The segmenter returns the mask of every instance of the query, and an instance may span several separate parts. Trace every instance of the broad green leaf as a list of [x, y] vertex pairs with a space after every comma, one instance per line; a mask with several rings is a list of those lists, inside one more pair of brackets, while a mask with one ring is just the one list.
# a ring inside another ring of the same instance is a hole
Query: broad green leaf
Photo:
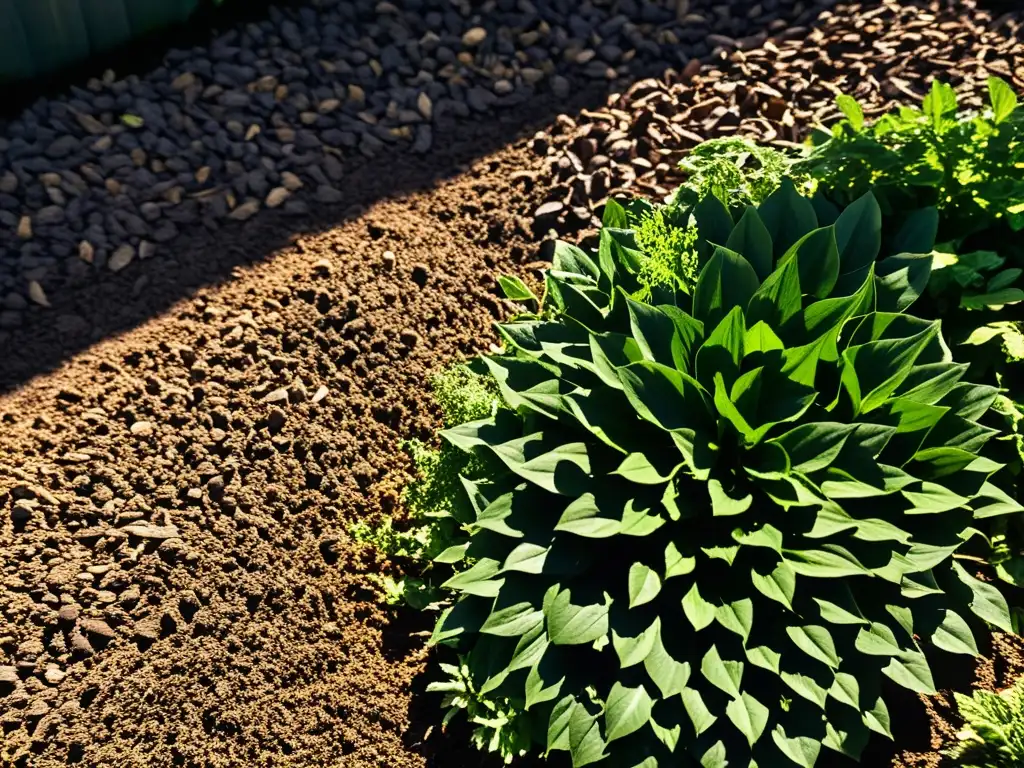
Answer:
[[697, 584], [695, 582], [682, 601], [682, 607], [687, 618], [696, 630], [704, 629], [714, 621], [716, 611], [715, 606], [705, 600], [700, 594]]
[[571, 695], [566, 695], [556, 703], [549, 718], [547, 737], [546, 755], [553, 751], [560, 750], [569, 751], [569, 724], [576, 705], [575, 698]]
[[777, 189], [764, 200], [759, 209], [759, 214], [772, 240], [774, 255], [778, 258], [803, 236], [818, 227], [818, 223], [814, 208], [810, 200], [800, 195], [790, 178], [786, 177]]
[[825, 468], [831, 465], [842, 449], [849, 436], [857, 429], [857, 425], [845, 424], [834, 422], [815, 422], [799, 426], [768, 442], [781, 446], [790, 459], [792, 470], [808, 474]]
[[618, 519], [602, 516], [600, 507], [592, 493], [585, 493], [570, 503], [562, 514], [554, 530], [570, 533], [587, 538], [607, 538], [622, 532], [622, 522]]
[[498, 277], [499, 284], [508, 299], [515, 301], [538, 301], [536, 296], [520, 278], [508, 275]]
[[530, 603], [523, 602], [499, 609], [493, 610], [479, 630], [481, 633], [505, 637], [516, 637], [527, 634], [535, 630], [543, 621], [544, 615]]
[[726, 714], [732, 722], [746, 738], [749, 745], [753, 746], [760, 738], [764, 731], [767, 724], [769, 713], [767, 708], [747, 692], [743, 692], [740, 697], [729, 702], [726, 707]]
[[785, 252], [780, 259], [780, 266], [792, 259], [797, 259], [800, 285], [803, 293], [823, 298], [828, 298], [839, 276], [839, 253], [836, 238], [835, 227], [826, 227], [813, 230], [802, 237]]
[[764, 595], [792, 610], [792, 600], [795, 592], [796, 582], [796, 573], [790, 564], [782, 560], [768, 575], [762, 575], [755, 570], [751, 570], [751, 579], [755, 588]]
[[720, 605], [716, 610], [716, 619], [725, 628], [737, 634], [746, 641], [750, 634], [753, 623], [753, 603], [751, 599], [747, 598]]
[[927, 660], [923, 654], [918, 651], [903, 651], [892, 658], [887, 666], [883, 669], [883, 673], [899, 685], [917, 693], [932, 694], [936, 692], [933, 678]]
[[547, 621], [548, 633], [551, 642], [556, 645], [578, 645], [591, 643], [608, 634], [608, 613], [611, 600], [606, 596], [604, 602], [599, 604], [579, 605], [573, 604], [570, 589], [558, 590], [552, 600], [544, 605], [544, 615]]
[[832, 636], [825, 627], [812, 625], [804, 626], [786, 626], [786, 631], [790, 638], [797, 647], [810, 657], [819, 661], [834, 669], [838, 669], [840, 661]]
[[849, 706], [860, 711], [860, 686], [856, 677], [849, 673], [841, 672], [837, 672], [832, 686], [829, 690], [829, 695], [836, 700]]
[[743, 256], [723, 247], [718, 247], [700, 273], [695, 290], [693, 302], [693, 316], [707, 327], [713, 327], [730, 311], [735, 307], [746, 307], [752, 297], [758, 289], [760, 282], [753, 267]]
[[846, 292], [852, 293], [860, 287], [870, 266], [877, 258], [881, 249], [882, 237], [882, 213], [877, 201], [872, 192], [867, 192], [855, 201], [840, 214], [834, 226], [840, 266], [840, 279]]
[[759, 280], [764, 281], [771, 274], [773, 266], [773, 251], [772, 240], [756, 209], [752, 206], [748, 206], [725, 242], [726, 248], [743, 255], [755, 270]]
[[572, 475], [574, 467], [576, 473], [589, 476], [590, 470], [589, 450], [586, 443], [566, 443], [532, 458], [527, 458], [531, 449], [530, 444], [535, 442], [539, 445], [543, 439], [539, 433], [490, 447], [508, 468], [521, 477], [552, 493], [558, 494], [575, 495], [576, 485], [563, 488], [563, 481]]
[[860, 132], [864, 126], [864, 114], [862, 109], [858, 102], [852, 97], [841, 93], [836, 100], [837, 106], [850, 123], [854, 131]]
[[740, 696], [740, 687], [742, 679], [744, 666], [743, 662], [727, 660], [723, 660], [720, 656], [716, 645], [712, 645], [710, 649], [704, 656], [701, 663], [701, 673], [710, 683], [724, 692], [735, 698]]
[[887, 707], [880, 695], [875, 701], [871, 708], [862, 713], [862, 719], [865, 725], [870, 729], [875, 732], [892, 739], [892, 735], [890, 725], [890, 718]]
[[661, 580], [654, 570], [640, 563], [634, 563], [630, 568], [628, 577], [629, 607], [633, 608], [649, 602], [655, 598], [661, 590]]
[[668, 699], [684, 691], [690, 675], [690, 667], [688, 663], [680, 662], [671, 656], [665, 648], [662, 640], [659, 625], [659, 629], [652, 647], [644, 659], [644, 666], [650, 678], [658, 688], [664, 699]]
[[754, 666], [773, 672], [778, 676], [780, 673], [780, 666], [781, 654], [767, 646], [757, 646], [745, 649], [747, 659]]
[[677, 370], [655, 363], [645, 361], [618, 368], [618, 375], [627, 398], [642, 418], [666, 430], [690, 429], [703, 431], [710, 423], [710, 414], [708, 410], [703, 389], [695, 379]]
[[716, 479], [710, 479], [708, 486], [709, 493], [711, 497], [714, 516], [732, 516], [741, 514], [749, 509], [753, 501], [753, 495], [749, 493], [739, 499], [731, 497], [724, 489], [720, 481]]
[[722, 741], [718, 741], [703, 754], [700, 759], [700, 764], [701, 768], [726, 768], [729, 764], [726, 747]]
[[670, 541], [666, 546], [665, 553], [665, 569], [663, 580], [667, 580], [672, 577], [686, 575], [694, 571], [696, 560], [694, 557], [683, 556], [679, 551], [675, 543]]
[[543, 572], [545, 560], [552, 548], [528, 542], [523, 542], [515, 547], [509, 554], [502, 567], [503, 572], [515, 571], [533, 574], [539, 574]]
[[540, 674], [538, 665], [530, 666], [525, 685], [525, 708], [528, 710], [534, 706], [557, 698], [565, 679], [564, 676], [547, 686]]
[[999, 590], [990, 584], [983, 582], [969, 574], [958, 562], [953, 562], [954, 571], [958, 579], [972, 591], [974, 597], [970, 603], [971, 611], [977, 616], [1007, 633], [1013, 633], [1014, 630], [1006, 600]]
[[721, 245], [726, 242], [734, 225], [732, 217], [724, 203], [713, 194], [708, 192], [698, 201], [693, 210], [693, 216], [696, 222], [700, 238], [716, 245]]
[[966, 621], [952, 610], [945, 609], [943, 621], [936, 629], [930, 638], [932, 643], [943, 650], [953, 653], [977, 656], [979, 653], [977, 645], [972, 632]]
[[893, 393], [911, 372], [915, 362], [928, 345], [932, 343], [940, 329], [937, 321], [915, 335], [904, 338], [884, 339], [849, 348], [842, 354], [845, 362], [842, 373], [842, 383], [850, 397], [856, 413], [867, 413], [881, 406]]
[[459, 572], [441, 585], [445, 588], [483, 597], [496, 597], [503, 581], [493, 579], [500, 571], [500, 562], [489, 558], [481, 558], [467, 570]]
[[620, 662], [620, 668], [624, 669], [639, 663], [644, 662], [653, 649], [656, 642], [660, 642], [660, 618], [656, 618], [653, 624], [639, 635], [633, 637], [621, 636], [612, 628], [612, 643]]
[[854, 555], [844, 548], [835, 544], [824, 544], [817, 548], [810, 548], [802, 550], [785, 550], [786, 557], [797, 574], [818, 578], [840, 578], [865, 574], [867, 571]]
[[774, 329], [780, 329], [795, 316], [799, 314], [802, 308], [802, 291], [800, 279], [800, 260], [791, 258], [780, 265], [765, 279], [750, 300], [746, 312], [748, 325], [752, 326], [762, 320]]
[[928, 254], [900, 253], [877, 262], [875, 266], [877, 307], [882, 311], [904, 312], [924, 293], [931, 274], [932, 260]]
[[590, 714], [582, 704], [577, 703], [574, 708], [569, 720], [569, 749], [572, 759], [573, 768], [577, 768], [601, 761], [606, 757], [606, 744], [601, 735], [598, 718]]
[[781, 680], [798, 695], [822, 709], [826, 708], [827, 690], [810, 677], [800, 674], [783, 671], [779, 673]]
[[988, 88], [995, 124], [1001, 123], [1013, 113], [1018, 104], [1017, 96], [1012, 87], [1003, 80], [997, 77], [989, 77], [988, 82]]
[[627, 736], [642, 728], [650, 720], [653, 702], [643, 686], [628, 688], [617, 681], [610, 691], [605, 707], [606, 738], [608, 743]]
[[595, 284], [600, 277], [600, 270], [597, 264], [582, 249], [560, 240], [556, 241], [552, 261], [552, 268], [556, 271], [577, 275], [581, 275], [592, 280]]
[[956, 93], [949, 84], [934, 79], [929, 93], [925, 98], [923, 104], [923, 111], [930, 119], [933, 127], [937, 132], [941, 129], [944, 121], [955, 118], [956, 108]]
[[697, 690], [690, 688], [684, 688], [680, 693], [686, 710], [694, 727], [695, 735], [699, 736], [712, 726], [717, 719], [709, 710]]
[[606, 228], [613, 228], [626, 229], [629, 225], [628, 216], [624, 207], [619, 203], [613, 199], [609, 198], [606, 202], [602, 217], [602, 226]]

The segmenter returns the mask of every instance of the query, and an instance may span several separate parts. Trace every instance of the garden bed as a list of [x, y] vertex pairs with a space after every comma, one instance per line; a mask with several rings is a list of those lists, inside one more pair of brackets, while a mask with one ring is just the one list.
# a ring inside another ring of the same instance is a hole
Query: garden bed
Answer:
[[[681, 66], [666, 78], [623, 87], [605, 106], [580, 93], [580, 109], [551, 121], [548, 103], [529, 101], [516, 119], [488, 126], [450, 125], [432, 157], [361, 160], [345, 170], [343, 206], [361, 205], [336, 226], [300, 219], [313, 232], [289, 237], [297, 219], [270, 216], [233, 231], [222, 216], [205, 233], [189, 228], [173, 246], [194, 256], [132, 265], [141, 272], [90, 288], [60, 279], [59, 311], [7, 309], [33, 324], [5, 335], [3, 382], [23, 385], [0, 399], [0, 552], [4, 554], [0, 608], [0, 761], [17, 765], [222, 765], [471, 766], [491, 763], [465, 747], [465, 734], [437, 729], [438, 696], [425, 694], [428, 620], [383, 606], [373, 574], [402, 575], [398, 565], [350, 537], [351, 523], [398, 515], [411, 466], [400, 444], [411, 437], [430, 441], [439, 417], [425, 385], [430, 374], [458, 358], [486, 350], [496, 338], [489, 324], [512, 311], [495, 284], [496, 274], [539, 271], [551, 257], [538, 241], [550, 228], [567, 237], [585, 236], [595, 225], [594, 210], [612, 191], [662, 197], [674, 187], [675, 162], [700, 139], [744, 133], [767, 139], [800, 139], [794, 127], [833, 118], [835, 88], [854, 91], [872, 113], [926, 94], [927, 79], [936, 74], [980, 98], [990, 73], [1022, 85], [1018, 16], [995, 18], [972, 6], [923, 3], [841, 5], [809, 29], [790, 30], [767, 45], [722, 57], [713, 67]], [[863, 765], [938, 766], [937, 749], [961, 726], [950, 695], [944, 692], [920, 705], [908, 695], [895, 710], [896, 746], [874, 742]], [[976, 671], [951, 668], [939, 685], [1003, 687], [1024, 671], [1024, 652], [1018, 639], [999, 635]], [[67, 331], [81, 333], [89, 351], [67, 357]], [[40, 360], [61, 362], [56, 371], [29, 381]], [[476, 149], [534, 131], [493, 152]], [[409, 191], [386, 197], [396, 177]], [[167, 311], [144, 323], [154, 303]]]

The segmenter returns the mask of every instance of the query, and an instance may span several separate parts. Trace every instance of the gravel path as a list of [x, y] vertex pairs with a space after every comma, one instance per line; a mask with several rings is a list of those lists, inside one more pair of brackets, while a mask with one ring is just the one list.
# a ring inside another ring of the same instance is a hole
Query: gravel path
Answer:
[[[839, 6], [808, 29], [786, 32], [742, 52], [721, 52], [703, 69], [681, 60], [668, 77], [624, 86], [604, 104], [579, 91], [569, 94], [570, 114], [545, 120], [553, 106], [541, 96], [485, 118], [437, 128], [438, 145], [427, 156], [344, 154], [340, 208], [354, 206], [338, 226], [287, 237], [294, 225], [287, 204], [313, 205], [320, 185], [301, 175], [304, 187], [244, 224], [202, 225], [209, 209], [145, 264], [136, 258], [117, 275], [94, 258], [82, 285], [66, 284], [63, 269], [79, 255], [55, 256], [52, 308], [6, 309], [33, 327], [9, 331], [0, 382], [23, 384], [0, 400], [0, 766], [343, 766], [347, 768], [476, 768], [487, 763], [427, 726], [436, 718], [436, 700], [421, 695], [425, 655], [416, 620], [381, 610], [364, 576], [395, 568], [345, 534], [349, 522], [401, 512], [397, 494], [408, 476], [401, 440], [430, 435], [437, 417], [424, 393], [428, 372], [491, 343], [490, 321], [508, 311], [494, 284], [495, 273], [541, 269], [546, 251], [536, 241], [548, 228], [584, 235], [603, 196], [622, 187], [660, 194], [680, 152], [701, 138], [738, 132], [792, 139], [791, 126], [811, 116], [828, 117], [834, 81], [878, 108], [907, 89], [920, 94], [929, 73], [941, 72], [969, 90], [988, 71], [1021, 78], [1020, 16], [997, 19], [972, 4], [923, 1]], [[926, 707], [900, 706], [902, 757], [880, 745], [865, 765], [932, 768], [939, 739], [951, 731], [949, 697], [938, 697]], [[1019, 646], [1001, 638], [997, 663], [983, 662], [977, 679], [996, 686], [1024, 668]], [[104, 338], [78, 354], [62, 343], [80, 324]], [[105, 221], [123, 208], [102, 192], [86, 196]], [[443, 34], [455, 38], [477, 22], [455, 10], [461, 25]], [[58, 370], [28, 381], [31, 373], [66, 356]], [[525, 131], [527, 136], [500, 150], [494, 142]], [[189, 108], [213, 109], [203, 94]], [[556, 72], [578, 71], [561, 56]], [[610, 3], [592, 9], [614, 19]], [[389, 184], [405, 191], [384, 200]]]
[[40, 101], [13, 119], [0, 122], [0, 346], [7, 332], [23, 326], [29, 306], [50, 307], [60, 292], [126, 270], [144, 277], [138, 262], [176, 256], [179, 234], [200, 226], [212, 230], [247, 222], [267, 208], [302, 217], [312, 208], [346, 202], [352, 168], [395, 151], [431, 154], [439, 124], [516, 108], [543, 92], [564, 99], [589, 82], [614, 83], [684, 65], [721, 47], [755, 44], [770, 32], [812, 18], [833, 0], [762, 0], [662, 2], [627, 0], [489, 0], [483, 4], [445, 0], [316, 0], [301, 8], [271, 9], [268, 19], [217, 36], [207, 47], [170, 51], [164, 65], [145, 75], [119, 79], [112, 71], [54, 99]]

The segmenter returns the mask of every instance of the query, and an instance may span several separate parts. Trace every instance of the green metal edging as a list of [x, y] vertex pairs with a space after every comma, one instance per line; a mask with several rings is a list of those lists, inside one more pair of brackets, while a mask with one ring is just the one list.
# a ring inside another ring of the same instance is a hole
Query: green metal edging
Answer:
[[200, 0], [0, 0], [0, 82], [20, 81], [47, 74], [124, 44], [135, 38], [187, 20], [200, 4]]

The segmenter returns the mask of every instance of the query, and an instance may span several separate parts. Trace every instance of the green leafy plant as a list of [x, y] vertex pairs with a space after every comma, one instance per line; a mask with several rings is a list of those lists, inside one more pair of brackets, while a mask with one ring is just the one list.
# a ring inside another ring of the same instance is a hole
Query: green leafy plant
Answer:
[[[435, 449], [418, 440], [409, 440], [404, 446], [412, 460], [415, 478], [404, 490], [403, 497], [408, 519], [398, 523], [390, 516], [384, 515], [372, 523], [361, 519], [349, 526], [348, 533], [354, 540], [373, 547], [388, 557], [403, 561], [411, 573], [397, 579], [387, 574], [371, 574], [370, 581], [380, 590], [382, 602], [389, 605], [407, 604], [420, 610], [436, 602], [438, 595], [433, 581], [425, 575], [433, 560], [461, 537], [458, 506], [462, 476], [471, 476], [483, 470], [480, 462], [447, 444]], [[431, 378], [435, 400], [441, 409], [444, 425], [451, 427], [492, 414], [498, 405], [496, 391], [490, 379], [475, 373], [467, 365], [454, 365]]]
[[903, 107], [872, 122], [865, 119], [861, 106], [850, 96], [840, 96], [837, 103], [845, 118], [827, 131], [819, 131], [814, 137], [818, 142], [808, 156], [795, 163], [792, 169], [816, 178], [841, 205], [872, 189], [886, 214], [935, 205], [943, 211], [944, 237], [962, 238], [1004, 220], [1012, 231], [1024, 230], [1024, 116], [1012, 87], [995, 76], [988, 81], [989, 105], [983, 113], [958, 113], [957, 95], [950, 85], [935, 81], [920, 107]]
[[645, 768], [675, 765], [815, 765], [822, 747], [857, 757], [872, 731], [890, 735], [890, 719], [880, 687], [883, 676], [915, 692], [934, 688], [926, 650], [972, 655], [986, 622], [1010, 631], [1010, 614], [1001, 593], [962, 564], [978, 540], [977, 522], [1022, 511], [994, 478], [1002, 466], [984, 454], [996, 431], [981, 424], [999, 390], [963, 381], [967, 365], [954, 363], [937, 324], [905, 314], [926, 283], [935, 236], [913, 216], [904, 223], [895, 249], [883, 244], [881, 210], [867, 193], [822, 226], [813, 204], [785, 180], [759, 207], [748, 207], [738, 219], [711, 193], [683, 212], [697, 226], [701, 267], [694, 291], [654, 291], [649, 304], [635, 301], [644, 258], [630, 224], [637, 215], [611, 202], [596, 255], [559, 242], [539, 311], [499, 326], [507, 351], [483, 358], [505, 404], [491, 416], [444, 431], [447, 442], [487, 463], [486, 473], [463, 481], [470, 537], [439, 557], [460, 568], [444, 585], [456, 598], [437, 623], [431, 642], [455, 647], [476, 695], [520, 716], [540, 753], [568, 752], [572, 763]]
[[442, 722], [442, 728], [446, 728], [456, 715], [463, 714], [473, 727], [471, 740], [475, 747], [482, 751], [499, 754], [505, 764], [510, 764], [515, 758], [525, 756], [531, 744], [531, 737], [526, 727], [526, 718], [506, 702], [483, 695], [475, 688], [470, 669], [461, 657], [458, 665], [441, 664], [440, 668], [447, 676], [446, 680], [429, 684], [427, 688], [428, 692], [445, 694], [442, 705], [447, 711]]
[[792, 170], [796, 155], [773, 147], [764, 146], [737, 136], [704, 141], [693, 149], [680, 163], [680, 167], [689, 174], [686, 182], [677, 192], [676, 201], [689, 205], [710, 193], [729, 207], [734, 208], [760, 203], [779, 187], [785, 176], [802, 184], [809, 184], [809, 177], [802, 178]]
[[958, 765], [968, 768], [1017, 768], [1024, 764], [1024, 680], [1019, 680], [1015, 685], [1001, 692], [977, 691], [971, 696], [955, 694], [959, 710], [965, 721], [965, 727], [957, 736], [958, 744], [946, 752]]

